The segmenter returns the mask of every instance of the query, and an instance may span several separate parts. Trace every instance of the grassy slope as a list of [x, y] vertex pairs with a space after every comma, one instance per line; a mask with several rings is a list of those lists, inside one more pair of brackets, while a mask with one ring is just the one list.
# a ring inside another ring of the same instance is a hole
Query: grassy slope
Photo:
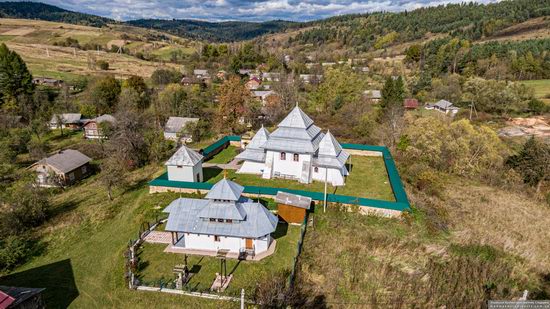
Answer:
[[[520, 194], [479, 185], [468, 184], [463, 180], [456, 180], [448, 188], [444, 202], [429, 198], [429, 206], [410, 195], [413, 204], [422, 203], [423, 212], [417, 210], [402, 220], [378, 218], [333, 210], [326, 214], [318, 213], [314, 215], [315, 226], [309, 229], [306, 235], [299, 274], [300, 285], [311, 287], [314, 293], [324, 295], [329, 306], [353, 306], [406, 308], [415, 307], [438, 308], [444, 306], [456, 308], [468, 308], [483, 307], [487, 299], [517, 299], [525, 288], [530, 291], [530, 297], [545, 299], [543, 277], [550, 269], [547, 254], [550, 249], [547, 241], [550, 237], [549, 223], [550, 209], [541, 203]], [[339, 240], [337, 246], [325, 246], [335, 240]], [[442, 226], [447, 226], [447, 230], [439, 231]], [[434, 230], [435, 225], [441, 226]]]
[[[387, 174], [382, 157], [373, 157], [355, 156], [351, 159], [353, 165], [350, 174], [346, 180], [346, 185], [342, 187], [333, 187], [329, 184], [328, 189], [329, 193], [333, 193], [343, 195], [355, 196], [394, 201], [393, 193], [387, 177]], [[237, 174], [234, 171], [228, 171], [228, 177], [242, 185], [267, 186], [320, 192], [324, 192], [324, 183], [316, 181], [310, 184], [302, 184], [297, 181], [286, 180], [282, 179], [262, 179], [259, 175]], [[205, 178], [209, 183], [214, 183], [220, 180], [224, 176], [221, 171], [210, 168], [205, 170]], [[229, 152], [228, 148], [213, 158], [210, 162], [217, 161], [217, 157], [221, 155], [225, 161]], [[209, 178], [211, 173], [214, 177]]]
[[550, 103], [550, 79], [545, 79], [547, 80], [532, 80], [522, 81], [522, 83], [528, 86], [533, 88], [535, 92], [535, 97], [539, 98], [548, 103]]
[[11, 274], [0, 279], [0, 285], [16, 285], [46, 288], [45, 296], [47, 304], [52, 308], [68, 306], [82, 308], [91, 308], [114, 307], [118, 308], [190, 306], [209, 307], [219, 306], [214, 302], [200, 299], [131, 291], [126, 288], [123, 273], [124, 258], [123, 253], [129, 240], [135, 237], [140, 224], [145, 220], [150, 221], [159, 210], [153, 210], [157, 205], [161, 205], [174, 196], [157, 194], [153, 195], [148, 194], [145, 180], [158, 170], [155, 166], [138, 171], [132, 175], [134, 186], [125, 192], [121, 192], [113, 202], [108, 201], [103, 189], [95, 176], [53, 198], [52, 219], [36, 233], [42, 237], [43, 251], [34, 259]]
[[[78, 75], [103, 74], [107, 72], [88, 68], [88, 62], [89, 58], [101, 59], [110, 62], [110, 73], [120, 76], [136, 75], [147, 77], [158, 67], [159, 63], [146, 61], [122, 54], [77, 50], [75, 55], [75, 49], [68, 47], [56, 47], [52, 45], [56, 42], [61, 42], [68, 38], [77, 39], [81, 45], [88, 43], [99, 44], [103, 46], [108, 46], [113, 42], [119, 42], [123, 33], [130, 35], [134, 38], [140, 38], [144, 40], [148, 33], [158, 34], [157, 32], [128, 26], [112, 25], [108, 28], [98, 28], [43, 21], [12, 19], [0, 19], [0, 42], [6, 43], [10, 49], [14, 50], [21, 55], [34, 75], [60, 78], [66, 80], [75, 79]], [[133, 52], [141, 51], [145, 53], [149, 52], [160, 55], [162, 60], [169, 60], [170, 51], [178, 49], [187, 54], [191, 53], [195, 50], [194, 43], [185, 41], [180, 44], [163, 42], [128, 41], [126, 48]], [[3, 35], [3, 33], [16, 33], [20, 31], [20, 35]], [[177, 68], [175, 65], [167, 64], [172, 67]], [[175, 37], [168, 35], [168, 37], [176, 39]]]

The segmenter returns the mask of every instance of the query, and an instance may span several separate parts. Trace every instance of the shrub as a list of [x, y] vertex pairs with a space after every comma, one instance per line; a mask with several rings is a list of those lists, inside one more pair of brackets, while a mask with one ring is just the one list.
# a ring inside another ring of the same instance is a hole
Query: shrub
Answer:
[[0, 240], [0, 272], [11, 269], [19, 264], [25, 260], [28, 256], [30, 252], [31, 248], [30, 241], [24, 236], [8, 236]]
[[108, 62], [103, 60], [98, 60], [100, 61], [96, 61], [98, 62], [96, 63], [101, 70], [108, 70], [109, 68], [109, 64]]

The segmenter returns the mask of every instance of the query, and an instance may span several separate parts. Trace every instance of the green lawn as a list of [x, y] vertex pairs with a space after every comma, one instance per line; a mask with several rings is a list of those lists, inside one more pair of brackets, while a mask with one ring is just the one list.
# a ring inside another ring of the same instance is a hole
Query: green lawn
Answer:
[[[346, 180], [346, 185], [342, 187], [332, 187], [329, 183], [328, 190], [330, 193], [391, 201], [395, 201], [389, 180], [387, 174], [383, 157], [353, 156], [350, 174]], [[314, 182], [310, 184], [302, 184], [297, 181], [278, 179], [262, 179], [260, 175], [241, 174], [237, 174], [232, 170], [228, 170], [227, 174], [230, 179], [242, 185], [264, 186], [321, 192], [324, 192], [324, 182]], [[204, 168], [205, 178], [210, 183], [215, 183], [223, 178], [223, 173], [212, 168]], [[214, 177], [207, 177], [212, 174]]]
[[[245, 289], [248, 295], [253, 292], [256, 283], [268, 274], [291, 269], [294, 256], [297, 252], [297, 244], [300, 234], [300, 227], [281, 223], [273, 235], [277, 241], [275, 254], [258, 261], [240, 261], [233, 259], [227, 259], [227, 274], [233, 274], [233, 278], [225, 294], [239, 295], [241, 288]], [[140, 272], [140, 278], [146, 283], [152, 285], [153, 281], [157, 285], [161, 278], [164, 282], [174, 280], [175, 276], [172, 271], [174, 266], [178, 264], [183, 264], [183, 255], [163, 252], [167, 245], [144, 243], [140, 252], [140, 262], [144, 265]], [[196, 291], [208, 291], [215, 278], [215, 273], [220, 271], [220, 260], [213, 257], [205, 257], [188, 255], [188, 262], [193, 276], [189, 283], [189, 289]]]
[[10, 274], [0, 277], [0, 285], [7, 285], [46, 288], [44, 295], [48, 308], [170, 308], [181, 307], [208, 308], [230, 306], [231, 304], [196, 298], [166, 294], [131, 291], [127, 288], [124, 277], [124, 259], [123, 254], [130, 239], [135, 238], [140, 225], [143, 221], [152, 221], [156, 215], [160, 214], [161, 208], [181, 194], [148, 194], [147, 181], [159, 171], [159, 167], [150, 167], [134, 172], [129, 178], [134, 184], [123, 192], [117, 192], [114, 201], [109, 201], [104, 190], [95, 175], [83, 182], [52, 197], [52, 206], [50, 218], [44, 226], [36, 230], [35, 234], [39, 241], [34, 258], [26, 264], [16, 269]]
[[547, 98], [550, 94], [550, 79], [545, 79], [547, 80], [530, 80], [522, 81], [521, 83], [533, 88], [534, 88], [535, 92], [535, 96], [538, 98]]
[[227, 148], [223, 150], [219, 153], [214, 156], [214, 157], [207, 161], [209, 163], [223, 164], [231, 162], [233, 159], [237, 154], [237, 152], [238, 148], [234, 146], [228, 146]]
[[8, 35], [0, 35], [0, 42], [4, 42], [9, 41], [15, 37], [16, 36]]

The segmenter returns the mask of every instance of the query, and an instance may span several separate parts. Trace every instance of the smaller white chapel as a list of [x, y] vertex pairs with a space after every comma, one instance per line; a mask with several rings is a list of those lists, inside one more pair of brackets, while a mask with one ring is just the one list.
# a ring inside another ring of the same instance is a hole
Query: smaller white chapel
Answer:
[[311, 118], [297, 106], [278, 125], [276, 130], [270, 134], [263, 126], [254, 136], [243, 152], [236, 156], [237, 159], [244, 161], [237, 173], [261, 175], [264, 179], [281, 178], [297, 180], [302, 183], [310, 183], [314, 180], [319, 181], [325, 181], [325, 179], [334, 186], [344, 186], [345, 178], [349, 173], [345, 165], [349, 157], [348, 153], [344, 151], [339, 143], [329, 131], [325, 134], [316, 126]]

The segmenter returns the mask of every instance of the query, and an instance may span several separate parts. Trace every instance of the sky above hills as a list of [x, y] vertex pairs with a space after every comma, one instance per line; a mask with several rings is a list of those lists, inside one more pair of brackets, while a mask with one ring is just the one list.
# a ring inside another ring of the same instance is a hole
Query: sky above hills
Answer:
[[[411, 10], [425, 6], [433, 6], [441, 4], [465, 2], [462, 0], [447, 0], [441, 1], [429, 0], [292, 0], [42, 0], [42, 2], [58, 6], [65, 9], [107, 17], [119, 20], [125, 20], [145, 18], [175, 19], [198, 19], [212, 21], [237, 20], [250, 21], [263, 21], [279, 19], [298, 21], [306, 21], [324, 18], [336, 15], [355, 13], [363, 13], [377, 11], [396, 11]], [[499, 0], [477, 0], [476, 2], [484, 3], [495, 2]]]

